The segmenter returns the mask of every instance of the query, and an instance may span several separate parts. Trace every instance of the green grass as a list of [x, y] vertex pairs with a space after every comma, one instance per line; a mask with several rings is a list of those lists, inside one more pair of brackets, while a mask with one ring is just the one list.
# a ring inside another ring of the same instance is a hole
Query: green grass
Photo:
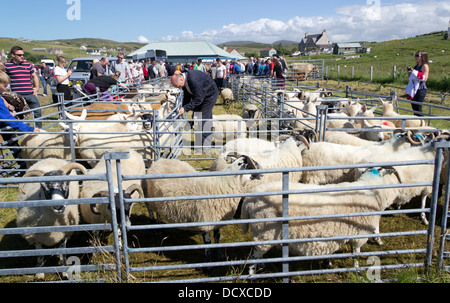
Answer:
[[[436, 91], [444, 93], [450, 91], [450, 40], [443, 40], [443, 32], [438, 32], [406, 39], [393, 40], [381, 42], [367, 43], [363, 46], [372, 48], [371, 52], [367, 54], [333, 55], [329, 54], [323, 55], [308, 56], [301, 59], [325, 59], [328, 70], [329, 79], [337, 79], [337, 67], [340, 66], [339, 80], [370, 81], [370, 67], [373, 66], [373, 77], [372, 81], [381, 84], [393, 83], [406, 86], [408, 80], [406, 70], [407, 66], [415, 66], [415, 61], [414, 54], [420, 50], [428, 51], [430, 63], [430, 74], [427, 84], [430, 89]], [[361, 55], [361, 58], [349, 59], [343, 59], [347, 56], [352, 56], [355, 55]], [[394, 81], [393, 68], [395, 65], [397, 72]], [[354, 70], [354, 75], [352, 79], [352, 66]]]
[[[88, 49], [96, 49], [104, 47], [107, 49], [109, 54], [116, 55], [117, 52], [110, 52], [111, 48], [117, 49], [119, 47], [129, 53], [142, 47], [145, 44], [134, 42], [118, 42], [110, 40], [90, 38], [64, 39], [48, 41], [33, 40], [32, 42], [24, 42], [11, 38], [0, 38], [0, 50], [2, 49], [7, 52], [9, 52], [12, 46], [17, 45], [21, 46], [27, 52], [33, 55], [32, 59], [40, 55], [43, 55], [50, 59], [53, 59], [56, 63], [56, 55], [49, 54], [42, 52], [31, 51], [34, 48], [60, 48], [64, 52], [63, 55], [68, 60], [78, 57], [87, 56], [85, 51], [80, 50], [81, 43], [86, 44]], [[38, 63], [39, 60], [29, 60], [33, 63]]]

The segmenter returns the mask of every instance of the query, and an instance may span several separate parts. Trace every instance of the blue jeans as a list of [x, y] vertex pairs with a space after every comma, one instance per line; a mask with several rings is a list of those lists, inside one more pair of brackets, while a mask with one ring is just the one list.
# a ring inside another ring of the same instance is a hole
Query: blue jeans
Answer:
[[[31, 109], [33, 110], [34, 118], [36, 119], [41, 117], [42, 116], [40, 106], [41, 108], [38, 98], [33, 94], [30, 94], [26, 95], [21, 95], [26, 101], [30, 108]], [[35, 122], [36, 127], [41, 128], [42, 128], [42, 123], [40, 122]]]
[[40, 79], [42, 84], [43, 90], [43, 94], [47, 95], [47, 84], [48, 84], [46, 79], [42, 76], [40, 76]]

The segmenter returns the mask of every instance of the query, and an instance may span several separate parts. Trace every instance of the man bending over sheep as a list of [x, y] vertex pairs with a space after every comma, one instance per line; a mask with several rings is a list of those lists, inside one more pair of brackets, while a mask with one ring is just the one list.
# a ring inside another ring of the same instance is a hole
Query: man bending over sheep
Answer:
[[202, 125], [202, 144], [204, 148], [210, 148], [212, 143], [212, 120], [207, 121], [206, 119], [212, 119], [212, 111], [218, 96], [218, 89], [214, 81], [209, 75], [197, 70], [189, 70], [183, 73], [179, 73], [172, 76], [171, 82], [174, 87], [183, 89], [184, 97], [182, 107], [179, 111], [180, 115], [182, 115], [186, 112], [191, 111], [201, 113]]

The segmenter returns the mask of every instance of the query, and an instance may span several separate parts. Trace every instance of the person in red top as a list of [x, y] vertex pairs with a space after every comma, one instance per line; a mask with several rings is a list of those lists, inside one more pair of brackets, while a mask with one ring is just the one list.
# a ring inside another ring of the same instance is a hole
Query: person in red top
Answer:
[[[37, 95], [39, 88], [39, 79], [31, 64], [25, 61], [23, 48], [19, 46], [13, 46], [11, 49], [12, 60], [4, 63], [5, 70], [11, 81], [10, 84], [11, 91], [21, 95], [26, 101], [30, 108], [34, 110], [34, 118], [40, 118], [42, 114], [41, 113], [40, 104]], [[42, 122], [35, 122], [36, 126], [40, 128], [42, 127]], [[33, 87], [31, 79], [33, 79], [34, 87]]]
[[267, 62], [269, 68], [268, 75], [269, 78], [273, 78], [275, 76], [274, 73], [274, 64], [271, 59], [269, 59], [267, 60], [268, 64]]

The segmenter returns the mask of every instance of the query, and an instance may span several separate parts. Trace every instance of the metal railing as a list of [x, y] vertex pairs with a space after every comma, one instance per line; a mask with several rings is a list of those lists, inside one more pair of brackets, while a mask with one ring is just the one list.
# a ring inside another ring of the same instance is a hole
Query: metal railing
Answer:
[[[429, 186], [433, 188], [432, 202], [429, 208], [421, 209], [392, 210], [362, 214], [341, 214], [347, 216], [405, 214], [425, 212], [431, 217], [428, 229], [390, 232], [378, 234], [377, 237], [415, 236], [424, 236], [429, 240], [426, 247], [385, 251], [368, 251], [357, 254], [349, 253], [339, 253], [323, 256], [290, 256], [286, 248], [291, 244], [312, 241], [325, 241], [358, 238], [372, 238], [376, 235], [344, 236], [334, 237], [327, 239], [288, 239], [285, 232], [283, 239], [264, 242], [242, 241], [232, 241], [216, 244], [185, 243], [180, 245], [142, 245], [134, 248], [130, 243], [138, 234], [149, 238], [159, 231], [170, 231], [178, 236], [183, 228], [205, 226], [231, 226], [259, 222], [259, 220], [232, 220], [216, 222], [186, 222], [159, 224], [142, 224], [142, 222], [128, 226], [119, 226], [116, 219], [115, 212], [124, 219], [124, 205], [128, 203], [148, 203], [165, 201], [169, 203], [179, 200], [193, 201], [204, 199], [242, 198], [260, 195], [285, 195], [284, 204], [288, 203], [289, 195], [298, 193], [284, 186], [283, 191], [275, 193], [264, 193], [236, 192], [228, 194], [136, 199], [126, 199], [119, 189], [119, 209], [115, 209], [115, 202], [113, 198], [75, 199], [67, 200], [67, 204], [79, 204], [110, 203], [113, 221], [105, 224], [83, 224], [74, 226], [25, 228], [4, 227], [0, 229], [0, 235], [7, 236], [18, 235], [33, 232], [43, 232], [66, 230], [82, 233], [98, 230], [105, 230], [113, 233], [113, 244], [87, 247], [52, 248], [40, 250], [14, 249], [7, 248], [0, 251], [0, 259], [31, 257], [64, 253], [68, 255], [87, 254], [104, 252], [111, 254], [113, 262], [94, 264], [77, 264], [73, 266], [64, 265], [38, 268], [26, 267], [0, 268], [0, 275], [26, 275], [41, 272], [48, 273], [74, 271], [78, 272], [101, 271], [106, 270], [115, 272], [114, 281], [127, 281], [137, 273], [150, 273], [164, 271], [231, 267], [240, 268], [257, 263], [282, 263], [280, 272], [258, 274], [251, 277], [242, 272], [217, 276], [213, 274], [206, 277], [180, 278], [163, 275], [150, 278], [150, 282], [200, 282], [233, 281], [244, 279], [282, 279], [287, 282], [287, 277], [342, 272], [362, 272], [369, 267], [350, 267], [316, 270], [290, 270], [290, 262], [325, 259], [379, 256], [410, 254], [424, 255], [423, 261], [409, 264], [392, 264], [380, 265], [379, 269], [385, 270], [397, 268], [416, 267], [428, 268], [433, 261], [430, 247], [434, 239], [439, 178], [442, 162], [442, 151], [449, 148], [447, 142], [435, 143], [436, 152], [436, 160], [395, 163], [395, 165], [435, 165], [434, 180], [416, 184], [401, 184], [405, 187]], [[272, 89], [269, 83], [256, 87], [244, 81], [238, 85], [231, 78], [238, 102], [258, 104], [264, 113], [262, 118], [269, 127], [258, 130], [258, 135], [284, 132], [282, 123], [296, 118], [283, 116], [286, 105], [280, 101], [280, 95]], [[186, 123], [195, 121], [174, 116], [176, 109], [160, 120], [153, 110], [154, 157], [151, 162], [161, 157], [178, 159], [185, 145], [180, 145], [183, 134], [191, 134], [196, 132], [182, 130]], [[159, 262], [152, 254], [171, 252], [175, 252], [180, 256], [204, 248], [235, 250], [234, 256], [240, 255], [233, 260], [204, 263], [200, 261], [188, 262], [183, 258], [173, 260], [175, 264], [154, 265]], [[120, 162], [127, 155], [107, 152], [105, 156], [106, 163], [116, 159], [119, 188], [124, 180], [140, 180], [144, 181], [155, 178], [198, 177], [206, 178], [216, 176], [245, 175], [247, 171], [231, 171], [209, 172], [198, 174], [178, 174], [161, 176], [141, 175], [121, 175]], [[239, 255], [241, 251], [249, 252], [249, 247], [260, 244], [271, 244], [284, 246], [282, 257], [248, 260], [248, 253]], [[338, 169], [360, 167], [369, 167], [368, 163], [358, 165], [314, 167], [300, 167], [280, 169], [268, 169], [254, 170], [264, 174], [281, 174], [286, 182], [288, 174], [293, 172], [322, 169]], [[81, 181], [90, 178], [107, 181], [110, 194], [114, 191], [111, 173], [111, 164], [107, 164], [107, 174], [86, 177], [86, 175], [59, 177], [58, 180]], [[42, 177], [24, 178], [12, 177], [0, 179], [1, 187], [16, 187], [18, 183], [41, 182], [49, 181], [52, 177]], [[53, 201], [9, 201], [0, 203], [1, 210], [26, 206], [46, 206], [58, 203]], [[289, 217], [280, 217], [266, 220], [282, 222], [285, 227], [288, 221], [308, 220], [313, 218]], [[440, 267], [445, 268], [445, 259], [448, 254], [444, 248], [445, 242], [441, 242], [438, 260]], [[71, 149], [71, 161], [95, 160], [75, 157], [78, 147], [72, 144], [63, 148]], [[58, 115], [58, 119], [52, 119], [53, 126], [60, 122], [67, 122], [71, 125], [78, 122], [59, 118], [65, 111], [61, 110], [52, 115]], [[309, 119], [319, 126], [327, 111]], [[134, 262], [142, 254], [147, 255], [150, 261], [146, 262]], [[173, 134], [172, 139], [161, 141], [162, 134]], [[447, 239], [443, 224], [440, 239]], [[370, 165], [392, 165], [392, 163], [375, 163]], [[71, 139], [77, 133], [68, 132]], [[3, 148], [14, 148], [6, 144]], [[315, 219], [326, 219], [322, 215]], [[166, 121], [165, 127], [158, 126]], [[83, 123], [96, 123], [100, 121], [85, 122]], [[430, 119], [438, 119], [441, 117], [430, 117]], [[446, 206], [448, 213], [448, 194]], [[189, 145], [190, 150], [196, 147]], [[344, 191], [350, 188], [339, 188]], [[276, 137], [269, 135], [272, 140]]]

